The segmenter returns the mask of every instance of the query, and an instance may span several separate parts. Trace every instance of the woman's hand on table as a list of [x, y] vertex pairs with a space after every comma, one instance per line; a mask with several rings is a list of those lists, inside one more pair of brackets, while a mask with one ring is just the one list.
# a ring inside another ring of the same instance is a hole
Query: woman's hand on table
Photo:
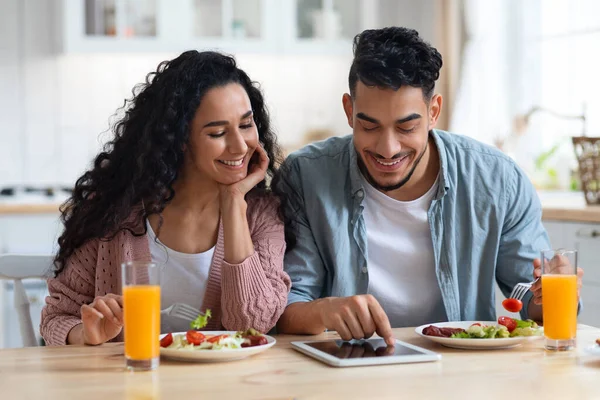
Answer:
[[69, 334], [68, 341], [72, 344], [81, 344], [96, 345], [104, 343], [116, 337], [121, 331], [123, 327], [123, 307], [122, 296], [111, 294], [96, 297], [92, 303], [88, 305], [85, 304], [81, 306], [81, 316], [82, 324], [72, 330]]

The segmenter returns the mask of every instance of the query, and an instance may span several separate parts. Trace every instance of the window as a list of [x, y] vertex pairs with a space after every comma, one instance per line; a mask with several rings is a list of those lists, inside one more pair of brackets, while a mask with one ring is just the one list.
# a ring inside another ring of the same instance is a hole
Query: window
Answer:
[[595, 0], [537, 0], [534, 7], [523, 5], [522, 29], [529, 30], [524, 46], [526, 50], [521, 59], [520, 71], [527, 71], [522, 76], [523, 87], [517, 89], [521, 95], [530, 97], [529, 111], [533, 107], [541, 107], [540, 111], [531, 114], [528, 128], [519, 145], [524, 148], [517, 160], [523, 164], [527, 158], [531, 159], [534, 183], [542, 188], [553, 189], [573, 189], [576, 178], [577, 163], [571, 141], [571, 136], [581, 136], [584, 126], [581, 119], [568, 117], [586, 116], [585, 133], [589, 136], [600, 136], [600, 99], [597, 95], [600, 91], [600, 2]]

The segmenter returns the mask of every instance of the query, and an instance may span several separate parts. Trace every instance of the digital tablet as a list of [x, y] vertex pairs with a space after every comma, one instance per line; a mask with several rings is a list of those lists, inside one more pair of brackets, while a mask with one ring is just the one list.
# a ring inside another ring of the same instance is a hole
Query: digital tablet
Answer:
[[420, 347], [404, 342], [397, 340], [394, 346], [388, 346], [383, 339], [377, 338], [372, 339], [347, 341], [339, 340], [307, 341], [297, 341], [291, 342], [293, 348], [309, 356], [317, 359], [327, 364], [338, 367], [393, 364], [400, 363], [415, 363], [422, 362], [437, 361], [441, 359], [441, 354], [436, 353]]

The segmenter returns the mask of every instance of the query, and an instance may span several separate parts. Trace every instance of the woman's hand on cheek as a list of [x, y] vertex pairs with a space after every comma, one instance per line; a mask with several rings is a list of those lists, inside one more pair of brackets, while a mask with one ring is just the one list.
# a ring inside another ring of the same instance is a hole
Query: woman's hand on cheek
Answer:
[[[221, 201], [231, 197], [239, 196], [243, 198], [246, 194], [262, 181], [265, 179], [265, 175], [269, 164], [269, 158], [265, 150], [259, 145], [255, 150], [249, 163], [247, 176], [243, 179], [235, 183], [228, 185], [220, 185], [220, 189]], [[257, 161], [252, 162], [256, 157]]]

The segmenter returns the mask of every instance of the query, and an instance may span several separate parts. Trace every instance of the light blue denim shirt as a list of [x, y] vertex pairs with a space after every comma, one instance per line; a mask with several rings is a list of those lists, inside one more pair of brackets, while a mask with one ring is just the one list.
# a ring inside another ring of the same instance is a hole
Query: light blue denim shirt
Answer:
[[[440, 160], [439, 187], [428, 211], [428, 218], [432, 237], [437, 283], [441, 290], [448, 320], [496, 320], [494, 281], [506, 296], [516, 283], [532, 281], [533, 258], [538, 258], [541, 250], [550, 248], [549, 239], [541, 221], [541, 205], [533, 186], [514, 161], [499, 151], [469, 138], [434, 129], [431, 133], [438, 148]], [[285, 269], [293, 282], [287, 304], [311, 301], [322, 297], [367, 294], [369, 279], [369, 267], [367, 263], [367, 238], [362, 205], [365, 192], [357, 163], [357, 156], [351, 135], [312, 144], [290, 155], [282, 167], [282, 180], [276, 185], [288, 194], [286, 213], [293, 216], [292, 227], [298, 243], [285, 256]], [[528, 318], [526, 309], [533, 295], [529, 291], [523, 300], [522, 318]]]

